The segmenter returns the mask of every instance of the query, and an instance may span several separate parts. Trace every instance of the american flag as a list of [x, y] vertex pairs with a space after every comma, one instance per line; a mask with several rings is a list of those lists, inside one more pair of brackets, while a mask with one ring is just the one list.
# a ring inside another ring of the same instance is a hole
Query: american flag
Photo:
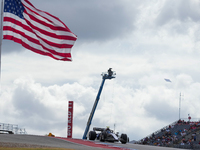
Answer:
[[26, 48], [36, 53], [43, 55], [49, 56], [57, 60], [71, 61], [71, 49], [77, 39], [77, 36], [69, 30], [69, 28], [58, 18], [46, 12], [39, 10], [32, 5], [28, 0], [5, 0], [4, 3], [3, 36], [4, 39], [12, 40], [15, 42], [19, 43]]

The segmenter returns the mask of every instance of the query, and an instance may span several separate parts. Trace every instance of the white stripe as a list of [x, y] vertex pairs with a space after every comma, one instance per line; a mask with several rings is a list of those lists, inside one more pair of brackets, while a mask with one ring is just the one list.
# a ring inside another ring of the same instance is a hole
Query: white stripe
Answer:
[[[65, 44], [72, 45], [76, 42], [75, 41], [71, 40], [58, 39], [53, 37], [51, 37], [45, 34], [43, 34], [37, 30], [36, 30], [32, 28], [31, 28], [34, 32], [36, 34], [40, 37], [45, 39], [49, 41], [51, 41], [58, 44]], [[28, 20], [29, 20], [31, 24], [34, 24], [32, 25], [42, 28], [40, 27], [45, 27], [47, 26], [43, 26], [43, 25], [36, 22], [30, 19], [28, 15], [24, 13], [24, 17]], [[45, 31], [51, 32], [54, 31], [50, 29], [48, 30]]]
[[[25, 32], [24, 31], [24, 30], [26, 31], [25, 34], [31, 37], [40, 41], [42, 39], [40, 39], [35, 35], [36, 34], [40, 37], [41, 37], [51, 42], [51, 41], [58, 44], [65, 44], [72, 45], [76, 42], [71, 40], [66, 40], [54, 38], [41, 33], [38, 31], [37, 30], [33, 30], [34, 29], [30, 27], [29, 26], [24, 19], [22, 19], [15, 15], [11, 13], [4, 13], [4, 16], [12, 18], [18, 20], [23, 24], [29, 27], [30, 28], [36, 33], [34, 34], [34, 33], [31, 32], [24, 29], [20, 26], [17, 25], [10, 22], [6, 22], [2, 23], [5, 25], [3, 26], [9, 26], [13, 27], [18, 30], [21, 31]], [[31, 19], [30, 21], [32, 21]]]
[[[35, 39], [37, 39], [36, 35], [31, 32], [26, 30], [20, 26], [18, 26], [18, 25], [11, 22], [5, 21], [3, 22], [3, 26], [9, 26], [13, 28], [23, 32], [27, 35]], [[30, 28], [27, 24], [25, 20], [20, 18], [17, 16], [11, 13], [9, 13], [5, 12], [4, 15], [4, 17], [8, 17], [19, 21], [20, 22], [24, 25]]]
[[19, 34], [15, 32], [11, 31], [4, 30], [3, 33], [3, 35], [10, 35], [15, 37], [19, 39], [23, 39], [21, 40], [26, 43], [32, 47], [39, 50], [46, 52], [48, 51], [42, 48], [44, 47], [40, 46], [43, 45], [45, 47], [47, 47], [47, 45], [49, 49], [60, 53], [69, 53], [71, 52], [71, 48], [64, 48], [60, 49], [59, 47], [59, 49], [57, 48], [49, 47], [50, 46], [45, 43], [39, 42], [42, 44], [40, 45], [39, 45], [30, 41], [26, 38]]
[[33, 47], [42, 51], [45, 51], [46, 52], [41, 45], [42, 45], [48, 49], [61, 53], [69, 53], [71, 52], [71, 48], [58, 48], [50, 46], [40, 39], [38, 40], [39, 39], [35, 39], [37, 40], [42, 44], [40, 45], [39, 45], [28, 40], [28, 39], [17, 33], [12, 31], [4, 30], [3, 33], [3, 35], [11, 35], [19, 39], [21, 38], [23, 42], [27, 42], [25, 43], [32, 45], [31, 47]]
[[55, 26], [55, 25], [44, 18], [36, 14], [31, 12], [30, 10], [26, 9], [28, 14], [24, 13], [23, 14], [24, 18], [25, 18], [30, 21], [33, 25], [39, 27], [43, 30], [53, 33], [55, 33], [57, 35], [64, 35], [73, 37], [77, 38], [76, 37], [73, 33], [65, 31], [53, 30], [47, 26], [43, 26], [45, 25], [39, 23], [35, 21], [30, 19], [29, 15], [31, 15], [38, 19], [51, 25], [51, 26]]
[[110, 133], [114, 138], [115, 140], [119, 140], [119, 139], [114, 133]]
[[[62, 59], [66, 57], [64, 57], [50, 53], [49, 51], [43, 49], [41, 45], [38, 45], [27, 40], [27, 39], [20, 35], [14, 32], [11, 34], [7, 34], [12, 32], [7, 31], [3, 31], [3, 34], [6, 35], [10, 35], [21, 40], [25, 43], [29, 45], [29, 46], [41, 51], [47, 53], [51, 54], [55, 57], [59, 59]], [[70, 59], [72, 58], [67, 58]]]
[[49, 19], [50, 20], [52, 20], [55, 24], [55, 26], [60, 26], [65, 27], [61, 22], [54, 18], [50, 16], [44, 12], [43, 11], [39, 11], [27, 3], [23, 0], [21, 0], [21, 1], [25, 7], [27, 7], [36, 12], [42, 16], [43, 16]]

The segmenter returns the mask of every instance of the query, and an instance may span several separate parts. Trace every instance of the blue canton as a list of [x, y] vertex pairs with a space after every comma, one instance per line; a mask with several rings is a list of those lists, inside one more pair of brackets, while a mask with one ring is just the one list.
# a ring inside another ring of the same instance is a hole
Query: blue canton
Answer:
[[23, 19], [24, 19], [23, 15], [24, 7], [22, 3], [21, 4], [21, 0], [5, 0], [4, 3], [4, 12], [9, 12], [14, 14]]

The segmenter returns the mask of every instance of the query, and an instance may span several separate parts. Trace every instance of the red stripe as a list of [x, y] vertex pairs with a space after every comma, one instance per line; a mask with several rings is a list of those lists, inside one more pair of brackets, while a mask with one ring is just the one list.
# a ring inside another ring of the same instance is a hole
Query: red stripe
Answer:
[[[11, 31], [21, 35], [23, 37], [29, 41], [38, 45], [42, 46], [44, 50], [46, 50], [55, 55], [61, 56], [62, 57], [66, 57], [66, 53], [60, 53], [53, 50], [47, 48], [43, 45], [37, 40], [31, 37], [26, 35], [24, 32], [17, 30], [16, 29], [9, 26], [5, 26], [4, 25], [3, 30]], [[19, 40], [19, 39], [15, 37], [11, 35], [4, 35], [4, 39], [7, 39], [12, 40], [16, 42], [15, 40], [12, 39], [18, 39], [17, 42]], [[17, 43], [23, 44], [19, 42], [18, 42]], [[21, 39], [20, 41], [22, 41], [24, 43]], [[28, 48], [27, 46], [26, 48]], [[39, 51], [41, 51], [40, 49]], [[6, 38], [7, 37], [9, 38]]]
[[[73, 45], [65, 44], [60, 44], [54, 43], [51, 41], [49, 41], [40, 37], [34, 33], [34, 31], [30, 27], [23, 24], [17, 20], [13, 19], [14, 18], [4, 17], [4, 21], [10, 22], [22, 27], [23, 29], [28, 31], [34, 34], [39, 38], [46, 42], [48, 45], [59, 48], [72, 48]], [[26, 33], [26, 31], [22, 32], [17, 30], [16, 29], [11, 27], [12, 26], [5, 26], [4, 25], [3, 30], [7, 30], [12, 31], [13, 29], [15, 33], [16, 32], [23, 36], [27, 38], [28, 40], [32, 42], [40, 45], [40, 42], [37, 40], [31, 37], [30, 36], [30, 40], [29, 40], [29, 36], [28, 36], [24, 33]]]
[[26, 43], [22, 41], [22, 40], [9, 35], [4, 35], [3, 38], [5, 39], [12, 40], [17, 43], [21, 44], [22, 46], [34, 52], [39, 54], [48, 56], [53, 58], [57, 60], [70, 61], [72, 60], [67, 58], [71, 58], [71, 54], [69, 53], [64, 53], [64, 56], [62, 57], [65, 57], [60, 59], [55, 57], [50, 53], [44, 52], [39, 50], [32, 47]]
[[74, 45], [64, 44], [60, 44], [54, 43], [45, 39], [40, 37], [40, 39], [41, 39], [46, 43], [51, 46], [59, 48], [72, 48], [73, 46]]
[[56, 138], [68, 141], [74, 143], [87, 146], [93, 147], [94, 149], [97, 148], [106, 149], [121, 150], [130, 150], [130, 148], [128, 148], [124, 147], [124, 145], [116, 147], [116, 146], [109, 144], [111, 145], [109, 145], [105, 143], [98, 142], [86, 140], [78, 139], [71, 138], [55, 137]]
[[[40, 10], [36, 8], [27, 0], [25, 0], [26, 2], [27, 3], [38, 11], [41, 12], [45, 13], [58, 21], [63, 24], [68, 31], [72, 33], [68, 27], [58, 18], [54, 16], [47, 12]], [[47, 18], [43, 16], [42, 16], [35, 11], [32, 10], [28, 7], [27, 7], [24, 5], [25, 9], [26, 7], [25, 11], [26, 11], [26, 9], [30, 10], [31, 12], [36, 14], [44, 18], [50, 22], [54, 23], [52, 21]], [[22, 4], [23, 4], [23, 3], [22, 2]]]
[[39, 41], [31, 37], [26, 35], [25, 32], [20, 31], [15, 28], [14, 28], [10, 26], [4, 26], [3, 29], [5, 31], [11, 31], [20, 35], [29, 41], [38, 45], [40, 45]]
[[30, 27], [23, 24], [19, 21], [10, 17], [4, 17], [4, 23], [5, 21], [10, 22], [19, 26], [20, 26], [25, 30], [30, 31], [28, 32], [33, 32], [31, 28]]
[[[75, 37], [64, 35], [57, 35], [53, 32], [55, 31], [52, 32], [54, 33], [46, 31], [36, 26], [35, 26], [25, 18], [26, 21], [29, 26], [34, 29], [37, 30], [42, 33], [49, 36], [59, 39], [64, 39], [71, 40], [75, 41], [76, 39]], [[35, 21], [38, 22], [38, 23], [43, 25], [53, 30], [63, 32], [61, 31], [66, 32], [70, 32], [65, 29], [61, 27], [56, 27], [46, 23], [46, 22], [39, 20], [33, 16], [31, 15], [29, 15], [30, 19]]]
[[[47, 26], [53, 30], [57, 30], [69, 32], [71, 33], [71, 32], [67, 27], [67, 29], [63, 27], [59, 26], [55, 26], [48, 24], [45, 22], [41, 20], [39, 20], [30, 13], [27, 12], [27, 10], [24, 10], [24, 14], [25, 13], [33, 20], [37, 22], [38, 22], [44, 26]], [[46, 17], [40, 16], [38, 13], [37, 15], [52, 23], [53, 22], [48, 20], [50, 19], [44, 18]], [[31, 9], [30, 11], [33, 13], [33, 12]]]

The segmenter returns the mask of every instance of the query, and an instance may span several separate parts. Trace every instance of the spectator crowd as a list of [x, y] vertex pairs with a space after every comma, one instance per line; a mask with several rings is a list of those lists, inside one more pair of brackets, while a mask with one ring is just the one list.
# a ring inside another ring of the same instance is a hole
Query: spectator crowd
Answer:
[[[194, 146], [194, 144], [199, 146], [200, 148], [200, 121], [194, 122], [187, 121], [187, 122], [183, 120], [179, 120], [174, 123], [168, 126], [163, 128], [157, 132], [151, 134], [151, 135], [144, 138], [140, 140], [137, 144], [151, 145], [158, 146], [179, 147], [190, 147], [190, 148]], [[199, 135], [199, 140], [198, 138]]]

